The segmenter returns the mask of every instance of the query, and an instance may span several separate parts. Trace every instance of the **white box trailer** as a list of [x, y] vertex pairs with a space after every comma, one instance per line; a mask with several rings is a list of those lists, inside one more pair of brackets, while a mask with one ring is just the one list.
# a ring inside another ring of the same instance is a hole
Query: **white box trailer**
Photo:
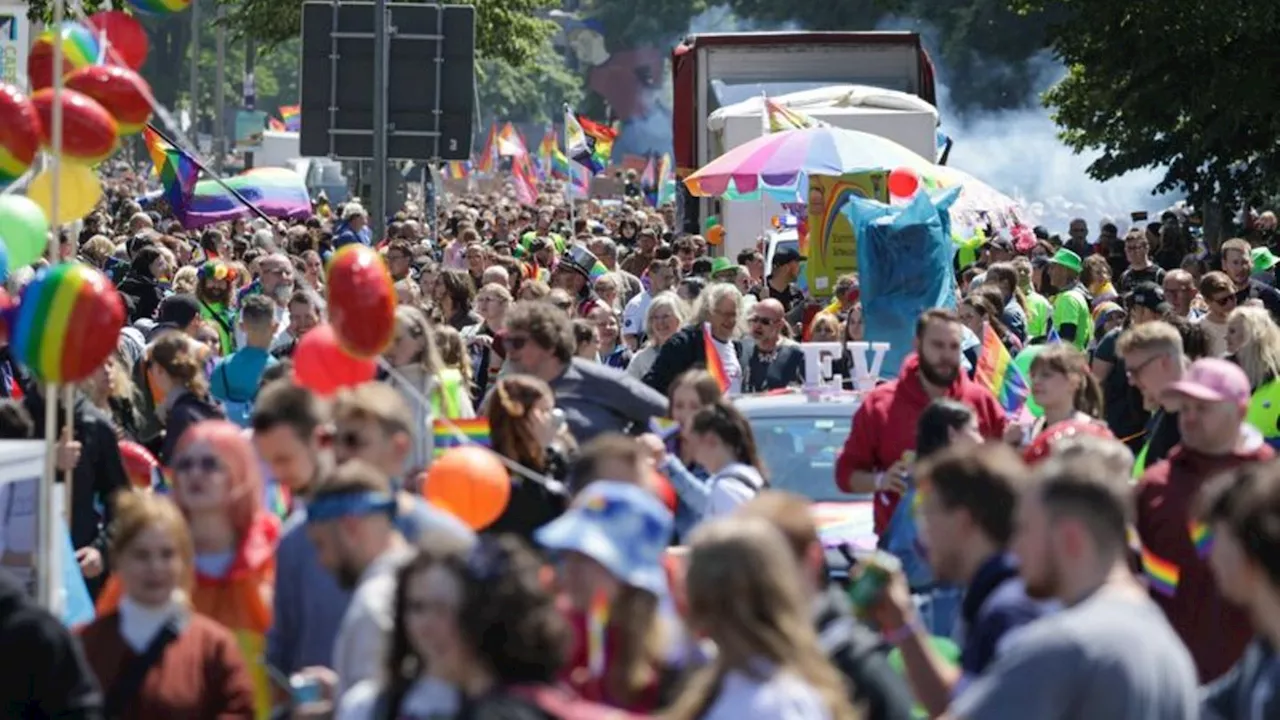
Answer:
[[[894, 91], [848, 84], [769, 98], [774, 102], [840, 128], [855, 130], [890, 139], [931, 160], [936, 151], [937, 110], [931, 105], [917, 97]], [[724, 254], [732, 259], [740, 249], [753, 246], [769, 227], [769, 220], [784, 211], [776, 198], [766, 198], [758, 201], [709, 200], [715, 215], [715, 204], [719, 205], [718, 215], [725, 230]], [[753, 98], [715, 111], [708, 119], [709, 151], [713, 158], [763, 135], [762, 98]], [[798, 197], [795, 202], [805, 202], [805, 197]]]

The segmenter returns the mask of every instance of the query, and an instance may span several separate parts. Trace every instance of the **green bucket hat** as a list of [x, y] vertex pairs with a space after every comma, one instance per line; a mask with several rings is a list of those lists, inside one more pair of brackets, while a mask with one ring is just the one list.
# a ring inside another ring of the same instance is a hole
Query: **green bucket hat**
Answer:
[[1082, 272], [1082, 262], [1080, 256], [1072, 251], [1065, 248], [1061, 248], [1055, 253], [1050, 262], [1067, 268], [1077, 273]]
[[1268, 271], [1278, 263], [1280, 263], [1280, 258], [1273, 254], [1269, 248], [1265, 247], [1258, 247], [1251, 250], [1252, 267], [1254, 272], [1261, 272]]
[[731, 270], [736, 272], [740, 265], [734, 263], [727, 257], [720, 256], [713, 258], [712, 262], [711, 275], [713, 278], [720, 273]]

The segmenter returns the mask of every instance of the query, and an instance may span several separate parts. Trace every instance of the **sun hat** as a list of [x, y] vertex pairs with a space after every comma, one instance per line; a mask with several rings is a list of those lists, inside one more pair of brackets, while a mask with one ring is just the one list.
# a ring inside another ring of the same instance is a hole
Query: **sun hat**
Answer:
[[1051, 263], [1063, 266], [1077, 273], [1082, 272], [1082, 261], [1079, 255], [1069, 249], [1063, 248], [1059, 248], [1050, 260]]
[[727, 257], [720, 256], [712, 259], [711, 277], [713, 277], [723, 272], [732, 270], [736, 272], [740, 265], [734, 263]]
[[1250, 252], [1253, 268], [1253, 272], [1261, 272], [1268, 271], [1278, 263], [1280, 263], [1280, 258], [1274, 255], [1268, 247], [1257, 247]]
[[598, 562], [622, 583], [662, 596], [667, 593], [667, 580], [662, 564], [663, 555], [669, 543], [673, 525], [673, 515], [652, 492], [632, 484], [601, 479], [588, 485], [561, 516], [535, 531], [534, 539], [548, 550], [577, 552]]

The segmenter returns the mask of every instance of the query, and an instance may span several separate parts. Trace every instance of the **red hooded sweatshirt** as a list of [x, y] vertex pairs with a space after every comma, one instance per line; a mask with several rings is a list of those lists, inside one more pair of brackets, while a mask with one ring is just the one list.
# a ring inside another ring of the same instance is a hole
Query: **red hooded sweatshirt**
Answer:
[[1171, 594], [1151, 583], [1151, 594], [1192, 655], [1202, 684], [1219, 678], [1240, 659], [1254, 632], [1248, 615], [1221, 596], [1210, 568], [1192, 542], [1190, 527], [1193, 510], [1201, 487], [1218, 474], [1248, 463], [1269, 460], [1276, 454], [1259, 436], [1242, 443], [1242, 448], [1227, 456], [1210, 456], [1177, 444], [1166, 459], [1147, 470], [1142, 477], [1136, 495], [1136, 529], [1145, 555], [1149, 554], [1177, 568], [1178, 580]]
[[[879, 472], [887, 470], [907, 452], [915, 450], [918, 419], [931, 401], [920, 377], [918, 356], [913, 354], [904, 359], [898, 379], [878, 386], [869, 392], [854, 415], [851, 431], [835, 466], [835, 482], [842, 491], [851, 492], [849, 481], [853, 471]], [[1006, 413], [989, 390], [971, 380], [962, 370], [946, 392], [944, 397], [966, 403], [974, 409], [982, 435], [988, 439], [1001, 439], [1007, 420]], [[874, 528], [877, 533], [883, 532], [892, 516], [899, 500], [898, 494], [877, 492], [874, 505]]]

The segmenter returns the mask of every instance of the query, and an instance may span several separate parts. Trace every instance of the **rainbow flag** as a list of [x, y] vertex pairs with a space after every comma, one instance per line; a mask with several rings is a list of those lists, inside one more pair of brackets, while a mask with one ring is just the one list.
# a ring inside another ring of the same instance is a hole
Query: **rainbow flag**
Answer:
[[650, 154], [641, 174], [640, 183], [644, 193], [646, 202], [651, 207], [657, 207], [659, 190], [658, 183], [658, 175], [654, 157]]
[[[302, 176], [290, 169], [275, 167], [262, 167], [248, 170], [241, 174], [224, 180], [225, 184], [234, 189], [251, 204], [270, 217], [290, 219], [306, 219], [312, 214], [311, 200]], [[175, 207], [175, 214], [185, 228], [190, 229], [255, 216], [254, 212], [215, 180], [203, 180], [196, 183], [180, 212]]]
[[592, 598], [588, 612], [587, 622], [588, 628], [588, 645], [587, 652], [588, 668], [592, 678], [600, 678], [604, 676], [606, 664], [606, 639], [610, 613], [610, 605], [608, 596], [603, 589], [599, 589]]
[[663, 153], [658, 165], [657, 175], [659, 184], [657, 202], [659, 206], [675, 201], [677, 187], [673, 164], [669, 153]]
[[295, 132], [300, 130], [301, 119], [300, 112], [300, 105], [279, 106], [279, 113], [284, 122], [286, 131]]
[[450, 179], [457, 180], [465, 179], [470, 174], [471, 164], [469, 161], [447, 161], [445, 168], [445, 176]]
[[512, 165], [512, 173], [517, 201], [523, 205], [535, 205], [538, 197], [537, 182], [530, 158], [526, 155], [515, 158]]
[[496, 147], [498, 155], [502, 157], [508, 156], [518, 158], [529, 156], [527, 146], [522, 135], [514, 127], [508, 120], [497, 135]]
[[585, 198], [589, 197], [590, 187], [592, 175], [589, 169], [578, 163], [570, 163], [570, 195], [575, 198]]
[[585, 117], [574, 114], [566, 106], [565, 111], [566, 141], [566, 151], [570, 158], [588, 168], [593, 175], [602, 171], [608, 166], [612, 155], [612, 145], [617, 136], [616, 129], [599, 124]]
[[571, 171], [569, 160], [557, 146], [553, 150], [549, 159], [549, 174], [551, 178], [556, 180], [565, 181], [570, 179]]
[[163, 188], [161, 192], [177, 218], [182, 219], [187, 200], [192, 194], [197, 185], [199, 170], [194, 160], [187, 154], [171, 144], [149, 126], [143, 128], [144, 141], [154, 166], [154, 170], [160, 178]]
[[1205, 523], [1198, 521], [1191, 521], [1188, 525], [1188, 530], [1190, 539], [1195, 548], [1197, 556], [1202, 559], [1207, 559], [1212, 549], [1214, 540], [1212, 529]]
[[556, 132], [554, 127], [549, 127], [540, 142], [536, 152], [537, 157], [545, 164], [549, 164], [549, 160], [554, 152], [558, 147], [556, 136]]
[[648, 423], [649, 431], [665, 440], [675, 434], [679, 431], [679, 423], [673, 419], [664, 417], [651, 417]]
[[1028, 389], [1019, 369], [1013, 363], [1013, 358], [1000, 340], [992, 326], [987, 324], [974, 377], [977, 382], [990, 390], [1007, 413], [1011, 415], [1019, 411], [1026, 402], [1028, 395]]
[[487, 137], [479, 156], [474, 165], [477, 171], [484, 173], [489, 173], [493, 172], [495, 166], [496, 152], [497, 130], [496, 124], [491, 124]]
[[1180, 577], [1180, 570], [1178, 566], [1156, 555], [1144, 545], [1141, 550], [1141, 559], [1144, 573], [1148, 579], [1150, 588], [1155, 591], [1171, 598], [1176, 592]]
[[[467, 444], [474, 444], [488, 447], [492, 446], [489, 421], [485, 418], [472, 418], [433, 422], [434, 456], [438, 457], [449, 449]], [[457, 435], [460, 433], [465, 437], [465, 441]]]
[[730, 381], [722, 359], [717, 348], [717, 344], [712, 335], [710, 323], [704, 323], [703, 332], [703, 342], [706, 361], [706, 368], [716, 381], [723, 394], [729, 391]]

